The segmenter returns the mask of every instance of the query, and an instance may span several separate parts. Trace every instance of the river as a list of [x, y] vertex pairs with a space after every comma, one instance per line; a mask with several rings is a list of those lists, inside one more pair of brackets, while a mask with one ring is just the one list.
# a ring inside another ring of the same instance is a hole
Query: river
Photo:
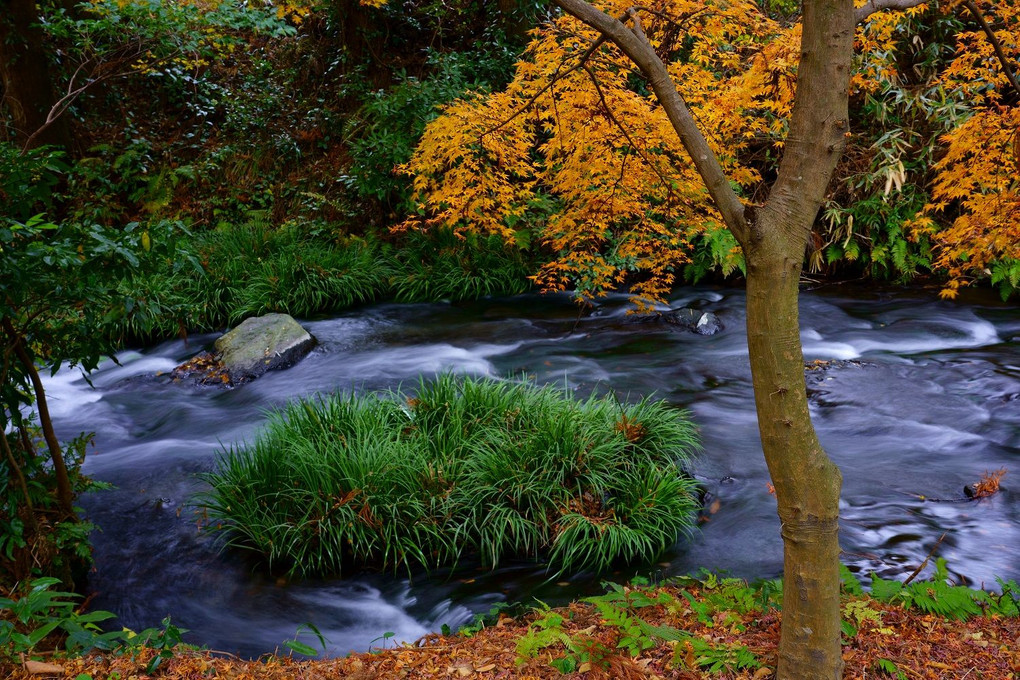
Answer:
[[[690, 410], [701, 431], [704, 450], [693, 469], [711, 499], [700, 528], [656, 563], [602, 578], [625, 579], [637, 572], [657, 578], [707, 568], [746, 578], [779, 576], [782, 560], [778, 521], [757, 433], [745, 344], [744, 293], [737, 289], [701, 287], [678, 290], [670, 307], [691, 306], [716, 313], [725, 327], [717, 336], [701, 336], [661, 324], [631, 322], [624, 296], [609, 298], [583, 316], [566, 296], [524, 296], [462, 304], [376, 305], [304, 324], [320, 343], [302, 363], [232, 390], [171, 383], [167, 372], [211, 343], [215, 335], [200, 335], [118, 355], [91, 375], [93, 388], [74, 370], [64, 370], [46, 381], [51, 411], [61, 437], [96, 431], [85, 472], [116, 487], [81, 499], [88, 516], [102, 528], [95, 536], [94, 607], [117, 612], [121, 624], [136, 629], [157, 625], [165, 615], [209, 648], [251, 656], [273, 651], [303, 623], [313, 623], [328, 639], [327, 653], [338, 654], [415, 638], [446, 624], [456, 628], [499, 601], [539, 599], [552, 604], [600, 591], [598, 574], [578, 574], [553, 580], [534, 564], [509, 565], [494, 572], [466, 570], [452, 574], [368, 573], [343, 580], [285, 583], [271, 579], [236, 554], [221, 552], [188, 502], [224, 446], [250, 440], [271, 410], [295, 398], [329, 390], [389, 390], [441, 371], [498, 377], [525, 376], [584, 395], [608, 389], [629, 400], [652, 394]], [[996, 577], [1020, 579], [1020, 492], [1020, 425], [1020, 313], [991, 297], [974, 296], [965, 304], [944, 302], [923, 291], [835, 287], [802, 294], [801, 321], [806, 362], [831, 362], [807, 373], [812, 413], [821, 441], [843, 472], [841, 536], [844, 562], [858, 573], [902, 578], [920, 564], [945, 534], [935, 554], [947, 558], [951, 574], [964, 584], [994, 586]], [[976, 501], [964, 501], [963, 487], [1000, 468], [1009, 470], [997, 495]]]

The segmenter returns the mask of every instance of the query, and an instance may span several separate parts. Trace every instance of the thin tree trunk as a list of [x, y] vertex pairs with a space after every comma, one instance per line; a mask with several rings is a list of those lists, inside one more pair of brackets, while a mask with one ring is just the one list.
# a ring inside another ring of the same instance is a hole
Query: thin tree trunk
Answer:
[[25, 504], [27, 522], [32, 535], [38, 534], [39, 530], [38, 522], [25, 476], [20, 466], [15, 458], [9, 442], [6, 433], [0, 433], [0, 441], [9, 465], [11, 466], [11, 476], [16, 479], [23, 496]]
[[[21, 467], [13, 452], [6, 432], [0, 432], [0, 444], [11, 468], [9, 476], [16, 479], [25, 501], [27, 512], [29, 527], [33, 534], [38, 533], [38, 523], [25, 476]], [[5, 384], [9, 376], [10, 358], [9, 352], [5, 350], [3, 368], [0, 372], [0, 384]], [[27, 449], [26, 455], [31, 455], [31, 450]], [[5, 416], [4, 423], [9, 422]], [[18, 427], [20, 435], [22, 430]]]
[[[852, 0], [807, 0], [803, 2], [801, 57], [789, 132], [778, 174], [764, 207], [745, 206], [735, 193], [663, 64], [643, 33], [639, 8], [629, 11], [629, 27], [581, 0], [555, 0], [558, 5], [617, 44], [643, 71], [729, 228], [743, 248], [747, 264], [747, 313], [748, 347], [757, 413], [765, 458], [775, 487], [784, 543], [784, 604], [777, 679], [782, 680], [839, 680], [843, 666], [840, 643], [838, 507], [842, 475], [820, 446], [812, 425], [807, 401], [798, 313], [799, 279], [807, 240], [849, 132], [848, 89], [856, 17]], [[916, 2], [920, 0], [872, 0], [874, 5], [886, 2]]]
[[754, 248], [748, 253], [747, 292], [747, 320], [748, 346], [758, 421], [764, 454], [776, 492], [784, 549], [784, 583], [778, 679], [836, 680], [842, 677], [838, 525], [841, 474], [822, 449], [811, 423], [806, 394], [798, 312], [798, 285], [804, 246], [781, 249]]
[[24, 338], [19, 335], [9, 319], [4, 318], [3, 329], [7, 334], [14, 348], [15, 353], [31, 381], [35, 395], [36, 404], [43, 436], [50, 454], [57, 488], [57, 503], [63, 519], [77, 519], [73, 507], [73, 492], [61, 447], [54, 431], [42, 382], [34, 362], [25, 347]]
[[841, 474], [820, 445], [811, 421], [806, 394], [798, 309], [799, 281], [807, 240], [849, 132], [848, 93], [855, 18], [851, 0], [807, 0], [803, 3], [801, 56], [790, 130], [777, 177], [765, 206], [755, 212], [750, 238], [743, 245], [748, 264], [747, 287], [748, 345], [756, 405], [764, 455], [775, 487], [784, 546], [784, 583], [783, 616], [777, 677], [783, 680], [838, 680], [842, 676], [838, 525]]

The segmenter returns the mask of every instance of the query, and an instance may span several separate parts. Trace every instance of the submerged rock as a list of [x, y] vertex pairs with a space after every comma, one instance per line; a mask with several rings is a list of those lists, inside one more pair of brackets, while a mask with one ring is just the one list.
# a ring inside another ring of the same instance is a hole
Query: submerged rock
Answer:
[[702, 335], [713, 335], [721, 331], [723, 327], [718, 317], [713, 312], [705, 312], [689, 308], [682, 308], [662, 314], [662, 320], [667, 323], [679, 326], [689, 331]]
[[683, 330], [703, 335], [714, 335], [723, 329], [722, 323], [714, 313], [688, 308], [682, 308], [673, 310], [632, 317], [632, 322], [643, 323], [665, 323]]
[[288, 367], [303, 358], [315, 346], [316, 340], [288, 314], [268, 314], [263, 316], [249, 318], [216, 340], [214, 347], [231, 382], [239, 382], [256, 378], [268, 371]]

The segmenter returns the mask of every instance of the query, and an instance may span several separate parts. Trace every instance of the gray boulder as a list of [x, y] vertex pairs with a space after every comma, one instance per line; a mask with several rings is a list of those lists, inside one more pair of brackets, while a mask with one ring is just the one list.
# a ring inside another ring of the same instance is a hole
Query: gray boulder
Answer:
[[662, 321], [701, 335], [713, 335], [721, 331], [723, 327], [718, 317], [713, 313], [687, 308], [682, 308], [663, 313], [660, 317]]
[[316, 340], [290, 316], [285, 314], [268, 314], [263, 316], [249, 318], [216, 340], [215, 349], [231, 382], [236, 383], [254, 379], [268, 371], [286, 367], [298, 362], [315, 346]]

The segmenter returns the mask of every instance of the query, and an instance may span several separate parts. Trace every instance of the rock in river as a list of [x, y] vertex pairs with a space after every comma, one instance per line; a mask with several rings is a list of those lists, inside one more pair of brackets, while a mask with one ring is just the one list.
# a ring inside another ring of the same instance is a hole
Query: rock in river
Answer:
[[235, 383], [257, 378], [267, 371], [287, 367], [301, 360], [315, 345], [315, 339], [290, 316], [285, 314], [268, 314], [263, 316], [249, 318], [216, 340], [215, 349], [231, 382]]
[[661, 316], [662, 320], [668, 323], [682, 327], [689, 331], [702, 335], [713, 335], [722, 330], [722, 325], [715, 313], [686, 308], [673, 310]]

